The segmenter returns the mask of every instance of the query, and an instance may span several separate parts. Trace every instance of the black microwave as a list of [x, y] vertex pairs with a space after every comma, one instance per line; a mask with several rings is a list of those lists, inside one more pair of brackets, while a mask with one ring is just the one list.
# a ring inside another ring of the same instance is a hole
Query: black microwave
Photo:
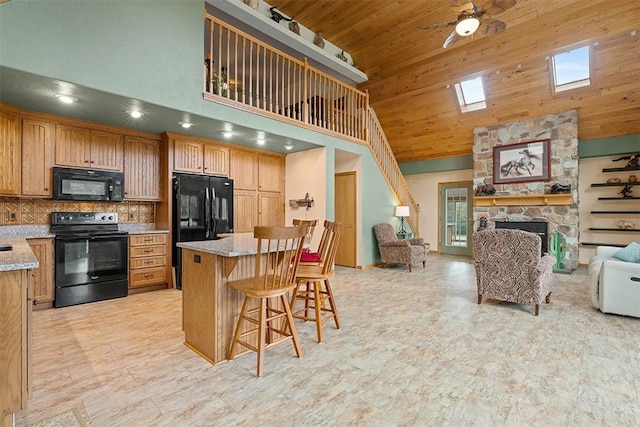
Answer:
[[91, 201], [104, 201], [119, 202], [123, 200], [124, 187], [124, 175], [120, 172], [53, 167], [53, 200], [60, 200]]

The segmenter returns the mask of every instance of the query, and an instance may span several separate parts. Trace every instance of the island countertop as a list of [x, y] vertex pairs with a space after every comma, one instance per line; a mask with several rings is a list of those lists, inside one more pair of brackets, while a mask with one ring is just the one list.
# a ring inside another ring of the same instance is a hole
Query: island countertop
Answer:
[[188, 249], [205, 253], [228, 257], [236, 257], [250, 255], [255, 255], [257, 251], [257, 241], [253, 236], [252, 232], [240, 233], [228, 234], [224, 237], [218, 240], [213, 240], [186, 242], [179, 242], [176, 246], [184, 249]]
[[37, 268], [39, 264], [37, 259], [26, 240], [19, 238], [0, 238], [0, 245], [12, 245], [12, 250], [4, 251], [0, 251], [0, 271], [10, 271]]

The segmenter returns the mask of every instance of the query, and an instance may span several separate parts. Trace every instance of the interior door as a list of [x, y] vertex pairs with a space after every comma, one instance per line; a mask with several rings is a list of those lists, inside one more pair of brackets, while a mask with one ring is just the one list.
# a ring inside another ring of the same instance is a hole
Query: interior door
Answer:
[[472, 247], [473, 201], [473, 186], [472, 182], [461, 182], [457, 183], [439, 183], [439, 253], [448, 254], [471, 256], [473, 251]]
[[356, 231], [357, 205], [357, 177], [355, 172], [335, 173], [335, 220], [343, 224], [344, 228], [340, 240], [335, 259], [335, 264], [351, 267], [356, 267], [357, 259], [357, 247], [356, 243], [357, 239]]

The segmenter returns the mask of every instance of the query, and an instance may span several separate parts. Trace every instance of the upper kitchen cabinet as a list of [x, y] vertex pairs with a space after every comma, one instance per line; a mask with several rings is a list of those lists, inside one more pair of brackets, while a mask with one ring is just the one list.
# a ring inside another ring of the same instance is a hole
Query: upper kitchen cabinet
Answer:
[[284, 187], [284, 158], [280, 156], [275, 156], [262, 154], [258, 154], [258, 191], [278, 192], [282, 192]]
[[223, 146], [198, 140], [185, 138], [176, 138], [173, 140], [174, 150], [174, 171], [181, 172], [221, 176], [229, 176], [229, 149]]
[[21, 194], [24, 196], [47, 197], [51, 197], [52, 192], [51, 179], [51, 169], [53, 165], [53, 154], [52, 125], [49, 121], [36, 119], [24, 118], [22, 121], [22, 186]]
[[233, 149], [229, 151], [229, 177], [234, 180], [234, 189], [243, 190], [257, 190], [257, 161], [258, 157], [257, 153], [243, 150], [237, 150]]
[[122, 136], [114, 133], [58, 124], [56, 128], [55, 155], [55, 164], [61, 166], [102, 169], [119, 171], [123, 171], [123, 143]]
[[124, 198], [128, 201], [136, 200], [147, 201], [156, 201], [160, 200], [160, 145], [158, 141], [143, 138], [126, 136], [124, 147], [124, 181], [125, 189]]
[[16, 196], [20, 194], [20, 170], [21, 166], [20, 155], [20, 122], [19, 113], [11, 108], [7, 108], [3, 107], [0, 112], [0, 195]]

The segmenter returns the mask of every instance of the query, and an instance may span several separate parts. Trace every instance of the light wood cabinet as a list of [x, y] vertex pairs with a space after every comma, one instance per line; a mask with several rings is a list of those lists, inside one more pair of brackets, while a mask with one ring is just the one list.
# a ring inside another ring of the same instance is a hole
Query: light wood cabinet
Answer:
[[185, 139], [174, 139], [174, 171], [200, 174], [203, 173], [203, 156], [204, 146], [202, 142], [198, 142]]
[[174, 141], [174, 171], [181, 172], [211, 175], [222, 176], [229, 176], [229, 148], [212, 143], [186, 139], [176, 138]]
[[258, 154], [258, 191], [282, 192], [284, 187], [284, 160], [282, 157], [270, 156], [272, 155]]
[[258, 203], [259, 207], [258, 216], [258, 221], [257, 225], [264, 226], [284, 226], [283, 197], [281, 193], [273, 193], [263, 192], [258, 194]]
[[31, 394], [31, 342], [32, 300], [28, 270], [0, 271], [0, 281], [1, 285], [0, 294], [0, 319], [2, 342], [0, 346], [0, 397], [0, 422], [11, 426], [9, 422], [12, 418], [11, 414], [24, 409]]
[[253, 232], [254, 226], [258, 224], [257, 195], [256, 191], [236, 190], [234, 188], [234, 233]]
[[22, 120], [22, 154], [21, 158], [22, 170], [22, 179], [21, 194], [24, 196], [32, 196], [51, 197], [52, 193], [52, 187], [51, 183], [52, 177], [53, 155], [52, 124], [45, 120], [28, 119], [26, 118]]
[[124, 197], [126, 201], [139, 200], [156, 201], [160, 200], [160, 146], [158, 141], [135, 137], [130, 137], [125, 137], [124, 154], [124, 178], [125, 190]]
[[257, 190], [257, 161], [258, 157], [255, 152], [240, 150], [230, 150], [229, 155], [229, 177], [234, 180], [234, 190]]
[[167, 283], [167, 270], [166, 265], [167, 243], [167, 234], [143, 234], [130, 236], [129, 241], [129, 288], [136, 288]]
[[56, 127], [55, 154], [55, 165], [64, 166], [123, 171], [123, 143], [122, 136], [114, 133], [59, 124]]
[[19, 114], [8, 108], [0, 110], [0, 195], [16, 196], [20, 194], [20, 173], [21, 163], [20, 156], [21, 152], [20, 147], [20, 121]]
[[28, 242], [39, 263], [39, 268], [31, 270], [31, 287], [33, 291], [33, 295], [34, 304], [44, 304], [53, 302], [54, 298], [54, 247], [52, 238], [44, 238], [42, 239], [29, 239]]
[[204, 168], [204, 173], [207, 174], [222, 176], [229, 176], [229, 149], [225, 147], [219, 146], [212, 144], [204, 144], [204, 156], [203, 160]]

